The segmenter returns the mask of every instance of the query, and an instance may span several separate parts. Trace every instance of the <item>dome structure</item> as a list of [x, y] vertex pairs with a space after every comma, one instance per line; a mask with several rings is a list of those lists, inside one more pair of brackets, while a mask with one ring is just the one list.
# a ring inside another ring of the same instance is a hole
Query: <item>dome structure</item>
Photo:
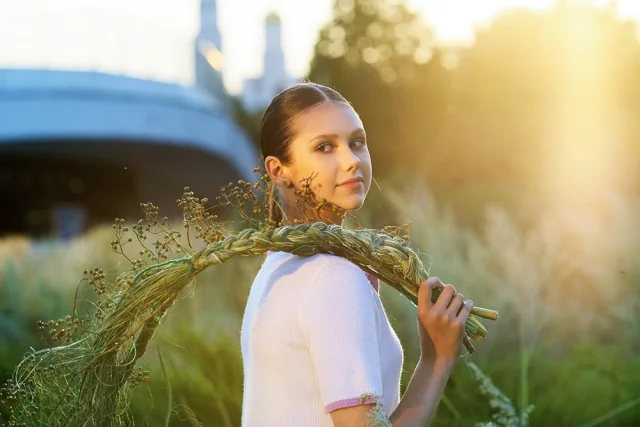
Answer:
[[0, 232], [34, 232], [41, 235], [63, 227], [56, 218], [75, 209], [88, 225], [111, 220], [116, 217], [140, 216], [140, 202], [152, 202], [168, 214], [179, 214], [175, 202], [186, 185], [202, 196], [212, 198], [231, 179], [254, 179], [252, 171], [259, 158], [253, 144], [206, 92], [199, 88], [95, 72], [7, 69], [0, 71], [0, 197], [13, 208], [0, 215]]

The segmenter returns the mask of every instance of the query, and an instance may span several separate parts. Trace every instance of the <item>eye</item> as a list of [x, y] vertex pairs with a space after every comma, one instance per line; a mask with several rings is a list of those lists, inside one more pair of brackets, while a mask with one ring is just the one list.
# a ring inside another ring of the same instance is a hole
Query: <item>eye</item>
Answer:
[[334, 145], [328, 142], [326, 142], [321, 144], [316, 148], [316, 151], [324, 152], [328, 152], [332, 150]]
[[364, 140], [365, 139], [356, 139], [351, 142], [352, 146], [356, 148], [361, 148], [366, 144]]

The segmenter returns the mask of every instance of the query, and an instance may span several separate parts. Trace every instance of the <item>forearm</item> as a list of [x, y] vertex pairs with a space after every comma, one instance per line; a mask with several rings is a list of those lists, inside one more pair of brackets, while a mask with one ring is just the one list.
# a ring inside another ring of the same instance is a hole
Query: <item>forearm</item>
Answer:
[[444, 390], [455, 364], [455, 360], [449, 361], [443, 361], [427, 362], [421, 360], [416, 367], [405, 392], [397, 407], [389, 419], [393, 427], [422, 427], [430, 425], [431, 421], [443, 394]]

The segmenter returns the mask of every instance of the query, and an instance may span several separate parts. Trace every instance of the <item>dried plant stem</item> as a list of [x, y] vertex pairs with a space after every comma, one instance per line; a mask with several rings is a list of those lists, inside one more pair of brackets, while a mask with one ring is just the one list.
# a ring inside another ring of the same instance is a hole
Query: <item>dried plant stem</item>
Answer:
[[[374, 230], [361, 229], [357, 230], [348, 230], [336, 225], [319, 223], [282, 227], [266, 232], [248, 229], [235, 236], [229, 236], [222, 241], [196, 255], [199, 270], [209, 265], [223, 262], [236, 253], [243, 255], [263, 253], [268, 250], [289, 252], [301, 256], [309, 256], [321, 252], [334, 254], [350, 260], [364, 270], [388, 284], [406, 296], [412, 303], [417, 304], [417, 296], [420, 283], [429, 277], [419, 257], [401, 238]], [[474, 306], [467, 322], [467, 335], [477, 338], [487, 336], [487, 330], [475, 317], [475, 315], [493, 320], [498, 318], [498, 312]], [[467, 337], [464, 344], [469, 352], [473, 353], [474, 349]], [[437, 299], [439, 292], [434, 292], [433, 299]]]
[[[246, 229], [236, 234], [231, 234], [186, 257], [152, 265], [138, 272], [128, 281], [129, 287], [120, 288], [108, 297], [112, 303], [92, 331], [76, 342], [32, 353], [17, 368], [13, 380], [20, 390], [24, 391], [21, 416], [27, 421], [34, 421], [28, 416], [30, 407], [37, 407], [41, 414], [50, 414], [45, 422], [49, 426], [127, 426], [128, 391], [131, 385], [135, 364], [144, 353], [163, 317], [186, 285], [203, 270], [213, 265], [221, 264], [234, 257], [258, 255], [271, 251], [282, 251], [305, 257], [320, 253], [333, 254], [347, 259], [399, 291], [415, 304], [420, 282], [429, 277], [420, 259], [403, 238], [379, 231], [363, 229], [351, 230], [319, 222], [311, 224], [288, 225], [261, 230]], [[470, 341], [486, 336], [486, 328], [472, 315], [466, 323], [464, 343], [470, 353], [474, 351]], [[496, 320], [497, 312], [475, 307], [472, 314]], [[56, 369], [50, 374], [34, 375], [35, 366], [55, 365]]]

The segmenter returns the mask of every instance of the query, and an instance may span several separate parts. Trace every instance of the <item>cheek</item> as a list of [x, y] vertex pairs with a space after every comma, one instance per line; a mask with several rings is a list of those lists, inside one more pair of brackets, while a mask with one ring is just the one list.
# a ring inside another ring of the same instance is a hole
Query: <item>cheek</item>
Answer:
[[317, 196], [327, 194], [327, 188], [331, 187], [330, 177], [322, 163], [306, 161], [308, 162], [298, 162], [295, 169], [291, 171], [293, 179], [297, 187], [301, 188], [303, 184], [308, 184], [313, 192]]
[[372, 174], [372, 168], [371, 159], [368, 153], [368, 152], [360, 157], [361, 161], [360, 168], [361, 168], [366, 179], [371, 180]]
[[368, 157], [362, 159], [361, 166], [365, 184], [365, 194], [368, 193], [371, 187], [372, 181], [372, 167], [371, 162], [369, 157], [367, 156]]
[[305, 161], [301, 161], [296, 165], [295, 174], [297, 182], [301, 182], [301, 180], [312, 178], [310, 183], [313, 189], [319, 191], [326, 191], [326, 188], [333, 189], [335, 176], [336, 162], [333, 156], [314, 156], [312, 155], [305, 158]]
[[335, 183], [333, 175], [332, 177], [326, 170], [314, 175], [316, 177], [313, 181], [312, 187], [316, 195], [320, 198], [325, 198], [329, 199], [334, 192], [335, 188]]

